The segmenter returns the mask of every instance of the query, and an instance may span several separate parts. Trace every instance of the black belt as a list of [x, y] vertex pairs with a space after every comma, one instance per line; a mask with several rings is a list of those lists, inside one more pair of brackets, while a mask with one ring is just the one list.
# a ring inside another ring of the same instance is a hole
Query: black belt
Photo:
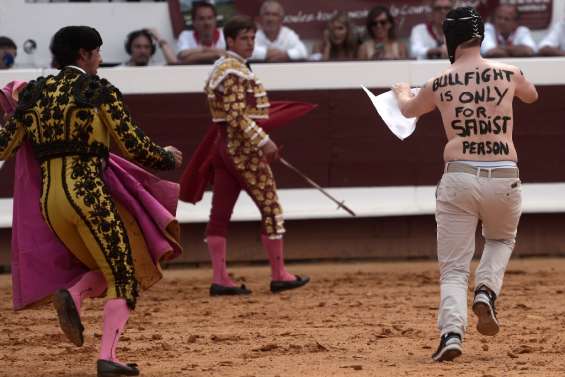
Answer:
[[109, 150], [107, 146], [101, 143], [97, 142], [90, 144], [86, 144], [76, 141], [58, 141], [54, 142], [33, 145], [33, 149], [37, 159], [40, 161], [44, 161], [67, 156], [83, 156], [96, 157], [104, 159], [109, 158]]

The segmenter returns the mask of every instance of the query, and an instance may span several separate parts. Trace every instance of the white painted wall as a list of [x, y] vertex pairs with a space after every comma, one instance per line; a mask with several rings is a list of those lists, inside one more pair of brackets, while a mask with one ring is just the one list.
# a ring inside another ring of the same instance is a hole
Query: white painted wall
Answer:
[[[386, 88], [397, 82], [407, 82], [414, 86], [420, 86], [428, 79], [442, 72], [449, 64], [448, 60], [438, 61], [411, 61], [380, 62], [376, 61], [350, 62], [320, 62], [273, 64], [255, 64], [251, 66], [268, 91], [281, 90], [346, 89], [351, 88], [356, 89], [363, 85], [372, 88]], [[212, 67], [211, 65], [197, 65], [191, 66], [121, 67], [99, 69], [99, 75], [106, 78], [126, 94], [187, 93], [198, 93], [203, 91], [204, 84]], [[565, 58], [517, 58], [500, 60], [518, 66], [535, 85], [565, 85]], [[30, 80], [42, 75], [56, 73], [56, 70], [30, 69], [12, 69], [8, 70], [0, 70], [0, 85], [4, 85], [12, 80]]]

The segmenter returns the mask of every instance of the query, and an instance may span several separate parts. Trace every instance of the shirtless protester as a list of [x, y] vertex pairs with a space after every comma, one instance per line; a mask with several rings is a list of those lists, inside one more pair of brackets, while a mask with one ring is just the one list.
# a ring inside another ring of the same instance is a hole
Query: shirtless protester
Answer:
[[407, 117], [417, 117], [439, 108], [448, 141], [444, 150], [445, 169], [436, 193], [436, 216], [441, 298], [438, 317], [438, 325], [441, 335], [440, 345], [432, 356], [435, 361], [450, 361], [462, 354], [462, 341], [467, 323], [467, 289], [470, 265], [475, 249], [475, 234], [478, 221], [482, 221], [482, 234], [485, 240], [485, 245], [475, 276], [473, 311], [478, 317], [477, 329], [482, 335], [494, 336], [499, 330], [494, 302], [500, 293], [504, 273], [515, 244], [516, 233], [521, 211], [521, 185], [517, 163], [518, 159], [512, 138], [514, 120], [512, 103], [515, 96], [525, 103], [534, 103], [538, 97], [537, 91], [517, 67], [483, 59], [480, 54], [480, 46], [484, 36], [484, 25], [478, 13], [471, 7], [460, 7], [449, 12], [443, 24], [451, 66], [440, 75], [428, 81], [416, 96], [412, 95], [407, 84], [396, 84], [393, 89], [403, 115]]

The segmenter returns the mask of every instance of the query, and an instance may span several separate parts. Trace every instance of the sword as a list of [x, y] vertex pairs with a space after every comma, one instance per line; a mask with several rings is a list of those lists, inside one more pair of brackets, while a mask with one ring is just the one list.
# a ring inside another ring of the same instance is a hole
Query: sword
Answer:
[[338, 209], [341, 208], [347, 212], [351, 215], [355, 217], [356, 215], [351, 209], [344, 204], [344, 201], [340, 201], [336, 199], [318, 184], [303, 173], [283, 158], [279, 158], [279, 161], [285, 166], [291, 170], [303, 179], [309, 184], [318, 190], [336, 204]]

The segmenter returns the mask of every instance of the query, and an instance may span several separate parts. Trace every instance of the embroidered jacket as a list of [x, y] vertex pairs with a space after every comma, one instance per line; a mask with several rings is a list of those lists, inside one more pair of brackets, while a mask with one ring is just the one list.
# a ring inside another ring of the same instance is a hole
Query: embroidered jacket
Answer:
[[206, 83], [205, 88], [212, 117], [215, 123], [227, 123], [228, 127], [234, 131], [253, 146], [257, 148], [265, 144], [269, 139], [268, 135], [256, 124], [254, 120], [267, 119], [270, 105], [266, 92], [261, 83], [246, 65], [245, 60], [235, 53], [228, 51], [227, 55], [217, 60]]
[[41, 161], [64, 156], [79, 155], [107, 158], [109, 154], [110, 136], [127, 159], [136, 161], [147, 167], [163, 170], [174, 169], [174, 159], [173, 154], [153, 143], [133, 121], [123, 102], [121, 93], [105, 79], [84, 74], [73, 68], [67, 67], [56, 76], [41, 77], [29, 83], [20, 95], [20, 99], [15, 115], [8, 120], [4, 128], [0, 128], [0, 161], [9, 158], [26, 137], [30, 141], [36, 158]]

